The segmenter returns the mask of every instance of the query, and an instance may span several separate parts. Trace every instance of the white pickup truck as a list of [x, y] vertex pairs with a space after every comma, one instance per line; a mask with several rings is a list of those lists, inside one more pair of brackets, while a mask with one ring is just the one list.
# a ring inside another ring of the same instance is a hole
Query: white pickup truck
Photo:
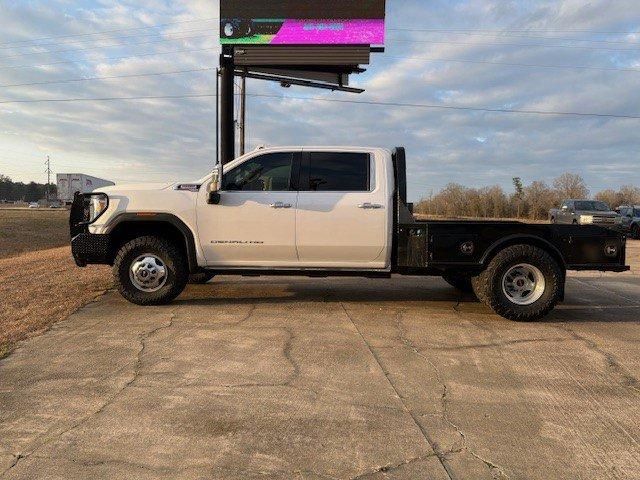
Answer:
[[394, 274], [405, 275], [440, 276], [461, 290], [472, 291], [499, 314], [513, 320], [536, 320], [550, 312], [563, 297], [566, 270], [626, 271], [624, 234], [596, 226], [535, 225], [506, 221], [416, 221], [407, 202], [405, 149], [294, 147], [256, 150], [224, 166], [224, 173], [213, 172], [198, 181], [185, 183], [107, 187], [75, 198], [71, 214], [72, 251], [77, 265], [112, 264], [117, 288], [126, 299], [141, 306], [168, 303], [180, 294], [191, 277], [204, 281], [223, 274], [259, 275], [356, 276], [389, 278]]

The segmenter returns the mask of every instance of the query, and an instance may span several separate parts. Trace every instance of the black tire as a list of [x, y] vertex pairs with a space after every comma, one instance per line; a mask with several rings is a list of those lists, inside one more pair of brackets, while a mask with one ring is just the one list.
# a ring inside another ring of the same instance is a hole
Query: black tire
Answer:
[[[130, 302], [139, 305], [161, 305], [169, 303], [177, 297], [184, 289], [188, 281], [189, 275], [188, 265], [184, 254], [175, 244], [168, 240], [152, 236], [143, 236], [130, 241], [121, 247], [116, 256], [113, 269], [116, 286], [121, 295]], [[166, 271], [166, 282], [156, 291], [151, 292], [142, 290], [135, 286], [130, 276], [130, 268], [137, 258], [147, 254], [154, 255], [161, 260]]]
[[205, 272], [201, 272], [199, 273], [193, 274], [189, 276], [189, 284], [206, 284], [212, 279], [216, 276], [215, 275], [214, 273]]
[[483, 289], [480, 277], [476, 276], [471, 278], [472, 289], [475, 295], [481, 303], [487, 304], [488, 302], [487, 298]]
[[473, 293], [472, 281], [470, 276], [458, 275], [446, 274], [441, 277], [446, 281], [446, 282], [458, 290], [465, 293]]
[[[479, 299], [490, 307], [499, 315], [512, 321], [534, 321], [543, 318], [553, 310], [560, 300], [562, 296], [565, 273], [556, 260], [548, 253], [540, 248], [528, 245], [516, 245], [505, 249], [497, 254], [491, 261], [486, 270], [472, 280], [473, 287]], [[539, 299], [528, 305], [520, 305], [511, 299], [505, 292], [503, 284], [506, 275], [512, 268], [522, 264], [526, 264], [534, 267], [544, 276], [544, 290]]]

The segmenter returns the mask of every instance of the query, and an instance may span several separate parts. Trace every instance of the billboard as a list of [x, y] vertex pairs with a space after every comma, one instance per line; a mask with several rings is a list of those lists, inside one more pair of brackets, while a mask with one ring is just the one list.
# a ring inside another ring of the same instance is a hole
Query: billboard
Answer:
[[238, 45], [242, 44], [257, 45], [370, 45], [383, 46], [385, 37], [385, 0], [221, 0], [221, 15], [220, 36], [222, 44]]

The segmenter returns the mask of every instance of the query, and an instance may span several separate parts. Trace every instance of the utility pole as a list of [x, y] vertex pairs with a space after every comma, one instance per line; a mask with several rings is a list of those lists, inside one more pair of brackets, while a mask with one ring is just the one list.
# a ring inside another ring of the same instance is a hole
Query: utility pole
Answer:
[[50, 193], [51, 173], [52, 173], [51, 168], [50, 158], [48, 155], [45, 163], [46, 167], [47, 180], [46, 191], [46, 203], [48, 206], [50, 199]]
[[240, 88], [240, 118], [239, 122], [240, 138], [240, 151], [239, 153], [241, 156], [245, 154], [246, 148], [246, 76], [242, 75], [241, 79]]

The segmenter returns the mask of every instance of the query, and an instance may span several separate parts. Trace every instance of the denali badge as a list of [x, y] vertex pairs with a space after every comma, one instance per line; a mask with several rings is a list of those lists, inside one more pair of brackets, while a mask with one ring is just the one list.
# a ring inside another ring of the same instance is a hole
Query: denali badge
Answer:
[[212, 240], [211, 243], [214, 244], [225, 244], [234, 245], [255, 244], [264, 244], [264, 242], [260, 241], [249, 241], [231, 240], [227, 241], [223, 240]]

